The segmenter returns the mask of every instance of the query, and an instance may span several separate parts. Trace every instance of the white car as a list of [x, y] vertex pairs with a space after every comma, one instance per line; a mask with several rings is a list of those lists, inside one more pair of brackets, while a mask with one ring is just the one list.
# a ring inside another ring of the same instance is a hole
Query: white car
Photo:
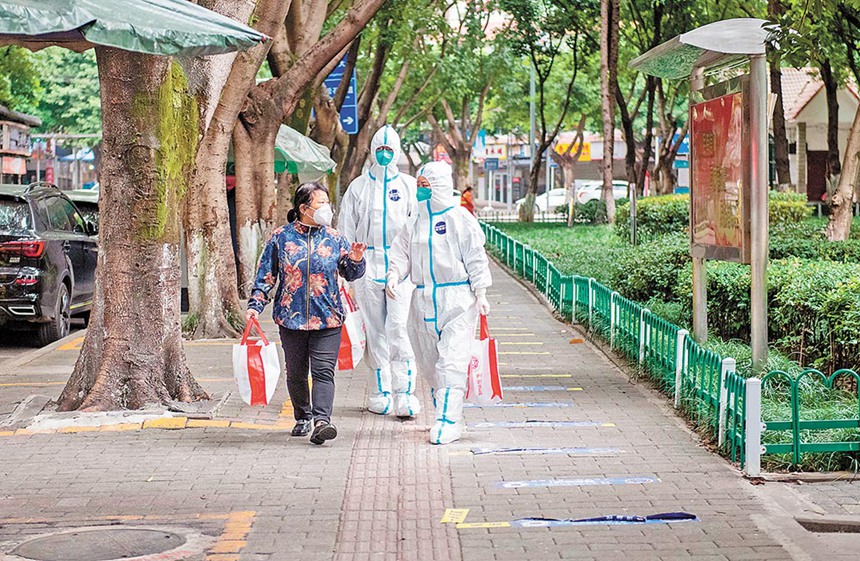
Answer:
[[[536, 196], [534, 212], [555, 212], [557, 208], [567, 203], [567, 190], [564, 188], [556, 188]], [[518, 210], [525, 201], [525, 197], [514, 202]]]
[[[576, 185], [575, 192], [575, 202], [578, 204], [583, 204], [593, 200], [597, 200], [601, 199], [602, 191], [602, 181], [596, 180], [585, 181]], [[628, 197], [628, 181], [615, 180], [612, 182], [613, 188], [613, 197], [617, 199]]]

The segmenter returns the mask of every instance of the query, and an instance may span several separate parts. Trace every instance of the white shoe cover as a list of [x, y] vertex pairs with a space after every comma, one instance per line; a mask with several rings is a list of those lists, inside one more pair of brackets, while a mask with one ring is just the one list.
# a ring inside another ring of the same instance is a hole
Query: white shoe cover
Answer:
[[413, 417], [419, 414], [421, 408], [419, 400], [413, 395], [405, 393], [398, 393], [394, 395], [394, 415], [398, 417]]
[[392, 400], [390, 394], [372, 394], [368, 399], [367, 408], [370, 412], [381, 415], [386, 415], [392, 410]]
[[442, 445], [451, 443], [460, 439], [463, 433], [462, 423], [459, 422], [452, 424], [441, 421], [436, 421], [430, 431], [430, 443]]

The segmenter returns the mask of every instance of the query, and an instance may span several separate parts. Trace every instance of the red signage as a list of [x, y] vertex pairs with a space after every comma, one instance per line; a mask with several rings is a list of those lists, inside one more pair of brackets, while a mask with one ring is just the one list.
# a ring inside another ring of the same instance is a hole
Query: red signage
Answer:
[[54, 183], [55, 180], [54, 175], [54, 168], [52, 167], [47, 167], [45, 170], [45, 178], [44, 180], [49, 183]]
[[692, 186], [691, 215], [693, 255], [706, 258], [742, 262], [749, 262], [749, 175], [748, 171], [749, 117], [744, 105], [744, 92], [739, 92], [721, 96], [690, 106], [690, 130], [692, 158], [691, 173]]

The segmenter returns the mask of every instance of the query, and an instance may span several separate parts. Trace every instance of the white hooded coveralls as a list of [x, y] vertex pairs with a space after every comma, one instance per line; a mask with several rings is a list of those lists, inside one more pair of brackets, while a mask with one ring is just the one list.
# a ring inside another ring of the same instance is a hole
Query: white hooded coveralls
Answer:
[[484, 247], [485, 237], [475, 217], [459, 205], [452, 205], [453, 184], [451, 166], [441, 161], [425, 164], [418, 174], [429, 179], [433, 197], [428, 201], [418, 203], [417, 215], [395, 240], [390, 255], [390, 267], [400, 280], [408, 274], [416, 288], [413, 294], [409, 331], [417, 359], [419, 371], [429, 379], [434, 392], [435, 422], [430, 435], [430, 442], [444, 444], [458, 439], [462, 433], [462, 408], [478, 314], [475, 290], [488, 288], [492, 283], [488, 260]]
[[[372, 137], [370, 157], [372, 164], [367, 171], [350, 183], [341, 203], [339, 229], [350, 242], [361, 242], [368, 245], [366, 274], [353, 284], [357, 298], [365, 323], [369, 364], [373, 372], [367, 409], [375, 413], [411, 417], [419, 413], [420, 403], [414, 395], [415, 383], [414, 355], [406, 329], [412, 285], [407, 282], [399, 287], [397, 301], [386, 297], [385, 286], [389, 265], [391, 244], [398, 233], [406, 224], [416, 207], [415, 178], [399, 172], [396, 164], [401, 152], [399, 136], [392, 127], [385, 125]], [[376, 158], [377, 149], [384, 146], [390, 148], [395, 155], [387, 166], [380, 165]]]

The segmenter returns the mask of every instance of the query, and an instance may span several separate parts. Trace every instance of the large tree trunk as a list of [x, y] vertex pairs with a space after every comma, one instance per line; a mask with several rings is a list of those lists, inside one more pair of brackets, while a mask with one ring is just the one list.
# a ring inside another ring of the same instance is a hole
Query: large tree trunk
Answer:
[[[201, 103], [201, 140], [189, 188], [184, 216], [186, 255], [189, 285], [189, 310], [186, 333], [192, 338], [236, 337], [242, 322], [242, 314], [237, 287], [236, 260], [231, 242], [225, 187], [225, 172], [232, 131], [240, 110], [254, 82], [255, 76], [271, 45], [266, 43], [237, 54], [193, 59], [189, 73], [195, 85], [194, 94]], [[255, 28], [269, 35], [282, 26], [291, 1], [277, 0], [260, 1], [208, 6], [240, 21], [247, 21], [254, 11], [256, 16]]]
[[860, 175], [860, 109], [855, 114], [854, 120], [850, 131], [845, 153], [844, 166], [839, 180], [838, 187], [830, 198], [830, 216], [825, 233], [828, 240], [835, 241], [843, 241], [849, 238], [853, 214], [853, 198]]
[[95, 411], [142, 407], [147, 404], [204, 399], [208, 397], [189, 373], [182, 344], [180, 318], [179, 210], [197, 143], [197, 107], [181, 68], [167, 57], [156, 57], [97, 46], [101, 91], [103, 126], [103, 158], [100, 173], [102, 214], [94, 307], [84, 344], [72, 375], [59, 398], [59, 409]]
[[233, 143], [236, 156], [236, 216], [239, 253], [238, 257], [239, 269], [239, 292], [242, 297], [248, 297], [256, 274], [257, 261], [270, 233], [275, 226], [277, 206], [274, 182], [274, 144], [280, 121], [272, 120], [269, 112], [269, 119], [249, 126], [248, 122], [237, 122], [233, 134]]
[[620, 6], [620, 0], [601, 0], [601, 80], [603, 128], [603, 182], [602, 197], [606, 205], [607, 216], [608, 222], [614, 224], [615, 218], [615, 202], [612, 189], [614, 145], [615, 115], [615, 99], [614, 88], [617, 81], [618, 40], [618, 21]]
[[827, 187], [828, 199], [832, 200], [839, 181], [839, 176], [841, 172], [840, 154], [838, 140], [839, 121], [838, 116], [838, 101], [837, 97], [838, 85], [832, 71], [829, 61], [825, 61], [820, 65], [821, 77], [825, 87], [827, 106], [827, 144], [828, 148], [827, 165]]
[[[786, 130], [782, 89], [780, 60], [778, 54], [772, 53], [774, 56], [770, 66], [770, 80], [771, 90], [776, 98], [776, 103], [773, 114], [774, 148], [775, 163], [778, 187], [780, 191], [786, 191], [790, 189], [791, 182], [787, 135]], [[779, 18], [785, 11], [780, 0], [768, 0], [768, 14], [770, 19], [774, 20]]]

